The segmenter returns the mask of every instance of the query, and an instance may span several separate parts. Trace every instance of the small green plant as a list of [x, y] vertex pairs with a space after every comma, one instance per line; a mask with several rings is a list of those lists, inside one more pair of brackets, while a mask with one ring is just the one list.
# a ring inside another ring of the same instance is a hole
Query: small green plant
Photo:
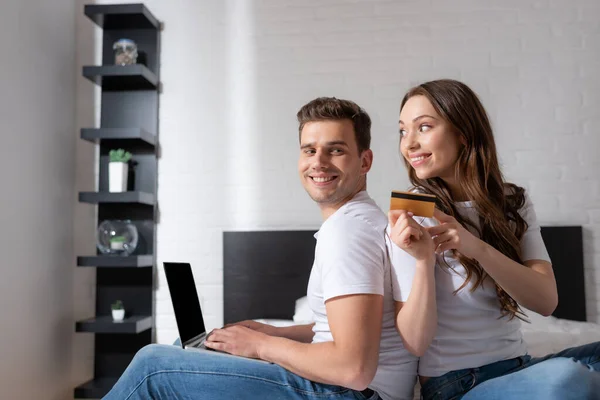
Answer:
[[113, 236], [115, 237], [111, 237], [110, 240], [111, 243], [124, 243], [126, 240], [127, 239], [123, 236]]
[[111, 304], [111, 309], [114, 310], [122, 310], [123, 308], [123, 304], [121, 300], [116, 300], [115, 302]]
[[109, 155], [110, 162], [121, 162], [126, 163], [132, 158], [132, 154], [130, 152], [126, 151], [123, 149], [117, 149], [115, 150], [110, 150]]

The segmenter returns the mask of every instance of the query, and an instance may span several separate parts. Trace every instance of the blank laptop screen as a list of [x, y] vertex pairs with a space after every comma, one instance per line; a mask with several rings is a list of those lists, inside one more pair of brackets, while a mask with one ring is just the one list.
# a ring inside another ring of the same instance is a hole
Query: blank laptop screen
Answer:
[[182, 345], [198, 335], [205, 332], [205, 327], [191, 267], [189, 263], [164, 263], [165, 271], [180, 337]]

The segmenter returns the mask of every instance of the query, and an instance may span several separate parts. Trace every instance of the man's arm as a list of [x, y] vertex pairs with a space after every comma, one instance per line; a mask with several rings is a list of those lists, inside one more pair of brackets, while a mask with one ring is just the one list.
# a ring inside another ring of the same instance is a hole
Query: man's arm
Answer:
[[214, 331], [206, 343], [207, 347], [253, 358], [259, 358], [276, 363], [304, 378], [318, 382], [337, 385], [357, 390], [365, 389], [375, 375], [378, 363], [383, 309], [385, 245], [382, 232], [375, 231], [372, 225], [359, 218], [345, 217], [321, 229], [315, 254], [316, 272], [315, 279], [319, 280], [324, 301], [324, 309], [332, 341], [307, 344], [283, 338], [265, 335], [240, 326]]
[[314, 335], [313, 329], [314, 323], [310, 323], [312, 324], [290, 326], [284, 327], [278, 327], [274, 336], [285, 338], [299, 342], [304, 343], [311, 343]]
[[251, 320], [242, 321], [226, 325], [225, 328], [233, 326], [243, 326], [258, 332], [264, 333], [270, 336], [274, 336], [281, 337], [305, 343], [311, 343], [314, 335], [312, 328], [315, 323], [308, 324], [279, 327]]
[[371, 294], [360, 294], [332, 298], [325, 303], [333, 341], [313, 344], [302, 343], [285, 338], [270, 336], [241, 327], [233, 327], [214, 331], [206, 343], [207, 347], [249, 357], [259, 358], [276, 363], [304, 378], [318, 382], [343, 386], [356, 390], [364, 390], [372, 380], [377, 370], [383, 310], [383, 296]]

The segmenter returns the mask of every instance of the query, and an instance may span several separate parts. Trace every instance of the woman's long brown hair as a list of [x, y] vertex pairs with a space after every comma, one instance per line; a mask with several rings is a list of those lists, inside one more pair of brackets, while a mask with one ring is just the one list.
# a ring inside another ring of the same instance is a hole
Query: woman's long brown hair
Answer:
[[[400, 111], [410, 97], [420, 95], [425, 96], [431, 103], [439, 115], [450, 124], [462, 144], [455, 167], [455, 180], [461, 183], [461, 189], [465, 196], [472, 201], [479, 215], [479, 227], [461, 216], [454, 204], [449, 188], [441, 178], [419, 179], [414, 169], [406, 159], [404, 159], [412, 185], [422, 191], [437, 196], [437, 207], [454, 218], [465, 227], [470, 227], [478, 232], [480, 238], [511, 259], [521, 264], [520, 241], [528, 226], [517, 211], [525, 204], [524, 188], [505, 182], [499, 166], [492, 129], [486, 111], [475, 93], [463, 83], [453, 80], [437, 80], [424, 83], [413, 88], [403, 98]], [[491, 279], [482, 268], [477, 261], [454, 251], [454, 255], [466, 269], [465, 281], [455, 293], [464, 288], [470, 282], [474, 280], [471, 292], [481, 286], [486, 278]], [[523, 318], [524, 314], [515, 300], [494, 281], [502, 316]]]

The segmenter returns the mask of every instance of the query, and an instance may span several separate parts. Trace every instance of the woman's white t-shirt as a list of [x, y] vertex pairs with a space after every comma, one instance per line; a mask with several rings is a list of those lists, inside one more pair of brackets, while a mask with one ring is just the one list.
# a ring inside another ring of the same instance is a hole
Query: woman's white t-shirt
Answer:
[[[308, 303], [313, 312], [315, 324], [313, 342], [333, 341], [325, 304], [327, 300], [340, 296], [355, 294], [374, 294], [383, 295], [384, 305], [378, 367], [374, 378], [369, 387], [378, 392], [381, 398], [385, 400], [412, 399], [414, 386], [416, 379], [418, 359], [405, 349], [395, 327], [395, 305], [392, 296], [391, 269], [387, 247], [385, 231], [388, 219], [364, 190], [341, 207], [324, 222], [315, 236], [317, 240], [314, 262], [309, 281], [307, 293]], [[398, 293], [404, 302], [408, 295]]]
[[[517, 318], [501, 317], [500, 306], [493, 281], [489, 278], [485, 279], [482, 286], [471, 292], [472, 283], [466, 286], [455, 295], [453, 294], [464, 282], [466, 270], [448, 251], [442, 255], [438, 255], [435, 270], [438, 323], [436, 335], [426, 352], [419, 360], [419, 375], [429, 377], [441, 376], [448, 372], [468, 368], [475, 368], [498, 361], [517, 357], [526, 354], [527, 350], [520, 330], [522, 322]], [[527, 223], [528, 227], [521, 240], [521, 255], [523, 262], [532, 259], [550, 261], [540, 230], [531, 200], [525, 194], [525, 202], [519, 213]], [[401, 293], [405, 296], [410, 292], [415, 266], [415, 260], [401, 249], [392, 243], [391, 253], [394, 295]], [[457, 202], [456, 205], [461, 215], [479, 226], [478, 213], [471, 202]], [[414, 217], [423, 226], [439, 225], [436, 220], [428, 218]], [[443, 258], [451, 268], [444, 265]]]

